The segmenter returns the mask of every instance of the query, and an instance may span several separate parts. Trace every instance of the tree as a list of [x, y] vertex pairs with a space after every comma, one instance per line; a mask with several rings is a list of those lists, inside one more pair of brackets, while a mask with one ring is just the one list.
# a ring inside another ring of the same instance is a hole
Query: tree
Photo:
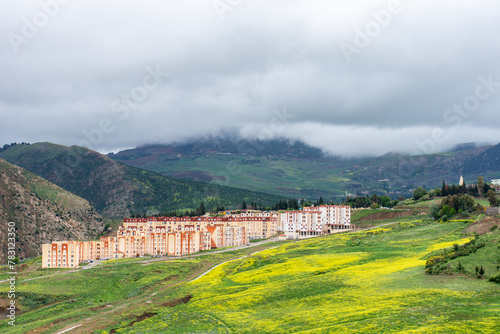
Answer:
[[379, 204], [380, 202], [380, 197], [375, 193], [371, 196], [371, 200], [373, 204], [374, 203]]
[[421, 187], [418, 187], [418, 188], [414, 190], [413, 196], [413, 200], [418, 200], [427, 194], [427, 191]]
[[485, 271], [482, 265], [481, 265], [480, 269], [478, 271], [479, 277], [482, 277], [485, 273]]
[[457, 211], [461, 210], [463, 212], [470, 212], [474, 211], [474, 210], [476, 203], [473, 198], [469, 195], [458, 195], [458, 200], [455, 209]]
[[437, 204], [433, 203], [432, 203], [430, 207], [430, 217], [439, 219], [441, 217], [438, 217], [438, 214], [440, 210], [440, 208]]
[[442, 192], [441, 193], [441, 189], [437, 188], [435, 188], [433, 192], [434, 194], [434, 196], [441, 196]]
[[320, 197], [319, 196], [318, 205], [324, 205], [325, 204], [323, 199], [324, 198]]
[[380, 205], [383, 207], [390, 207], [392, 203], [392, 202], [389, 196], [385, 196], [385, 195], [380, 197]]
[[242, 210], [246, 210], [247, 208], [247, 206], [246, 201], [243, 201], [242, 206]]
[[442, 196], [446, 196], [448, 195], [447, 190], [446, 184], [444, 180], [443, 181], [443, 182], [441, 190], [441, 194]]
[[498, 202], [498, 198], [496, 196], [494, 191], [490, 189], [487, 193], [486, 196], [488, 200], [491, 207], [498, 207], [499, 203]]
[[481, 192], [482, 192], [484, 188], [485, 183], [482, 176], [478, 176], [478, 180], [477, 185], [480, 193]]
[[202, 201], [199, 208], [199, 212], [201, 216], [205, 214], [206, 212], [206, 210], [203, 202]]

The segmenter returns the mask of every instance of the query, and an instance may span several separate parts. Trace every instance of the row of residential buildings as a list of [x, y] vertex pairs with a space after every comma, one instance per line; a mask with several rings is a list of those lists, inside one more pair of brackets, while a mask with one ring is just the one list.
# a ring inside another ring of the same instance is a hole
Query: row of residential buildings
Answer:
[[329, 234], [337, 230], [352, 229], [349, 206], [324, 205], [316, 207], [306, 207], [301, 210], [280, 212], [276, 211], [269, 212], [253, 210], [245, 210], [241, 212], [225, 212], [221, 215], [213, 217], [208, 216], [196, 217], [166, 217], [126, 218], [114, 237], [101, 237], [99, 241], [58, 241], [42, 245], [42, 268], [56, 267], [75, 268], [83, 261], [112, 258], [125, 258], [149, 255], [158, 255], [179, 256], [216, 248], [246, 245], [251, 239], [265, 239], [283, 233], [286, 239], [296, 239]]

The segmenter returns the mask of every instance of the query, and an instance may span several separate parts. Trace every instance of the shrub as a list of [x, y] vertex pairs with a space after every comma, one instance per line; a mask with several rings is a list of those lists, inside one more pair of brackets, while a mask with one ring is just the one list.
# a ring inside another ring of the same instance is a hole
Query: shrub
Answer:
[[500, 275], [496, 275], [498, 276], [494, 276], [489, 279], [489, 281], [499, 284], [500, 284]]

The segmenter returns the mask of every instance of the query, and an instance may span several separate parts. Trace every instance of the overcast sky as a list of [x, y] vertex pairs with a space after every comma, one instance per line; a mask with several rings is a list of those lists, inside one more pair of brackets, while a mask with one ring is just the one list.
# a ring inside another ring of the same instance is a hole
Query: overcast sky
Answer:
[[345, 155], [379, 155], [392, 151], [427, 153], [445, 150], [458, 143], [473, 142], [500, 143], [500, 44], [497, 36], [500, 29], [500, 1], [412, 1], [252, 0], [112, 1], [40, 0], [40, 1], [0, 1], [0, 143], [49, 141], [66, 145], [81, 145], [105, 153], [148, 143], [173, 143], [229, 131], [256, 138], [285, 137], [322, 148], [327, 153]]

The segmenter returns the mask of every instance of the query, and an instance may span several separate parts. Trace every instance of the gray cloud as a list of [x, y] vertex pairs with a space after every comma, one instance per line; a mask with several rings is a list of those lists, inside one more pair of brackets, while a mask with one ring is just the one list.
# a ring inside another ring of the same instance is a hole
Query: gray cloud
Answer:
[[[500, 91], [500, 46], [494, 38], [500, 27], [500, 5], [497, 1], [461, 2], [401, 1], [396, 14], [385, 16], [390, 8], [388, 1], [226, 1], [144, 1], [131, 3], [93, 1], [41, 0], [37, 2], [0, 2], [0, 94], [0, 143], [50, 141], [68, 145], [79, 144], [104, 152], [149, 143], [177, 142], [230, 130], [245, 136], [280, 136], [314, 145], [331, 154], [354, 155], [377, 155], [392, 151], [418, 152], [424, 142], [424, 153], [445, 149], [464, 141], [498, 142]], [[284, 109], [292, 116], [281, 124], [277, 124], [275, 111]], [[447, 112], [454, 104], [469, 103], [469, 111]], [[214, 6], [223, 3], [231, 7], [221, 17]], [[346, 58], [341, 45], [355, 47], [357, 51]], [[385, 17], [385, 22], [372, 31], [376, 17]], [[366, 46], [360, 44], [359, 30], [363, 32]], [[485, 88], [482, 82], [490, 77], [493, 84]], [[432, 135], [438, 128], [443, 132], [437, 137]]]

